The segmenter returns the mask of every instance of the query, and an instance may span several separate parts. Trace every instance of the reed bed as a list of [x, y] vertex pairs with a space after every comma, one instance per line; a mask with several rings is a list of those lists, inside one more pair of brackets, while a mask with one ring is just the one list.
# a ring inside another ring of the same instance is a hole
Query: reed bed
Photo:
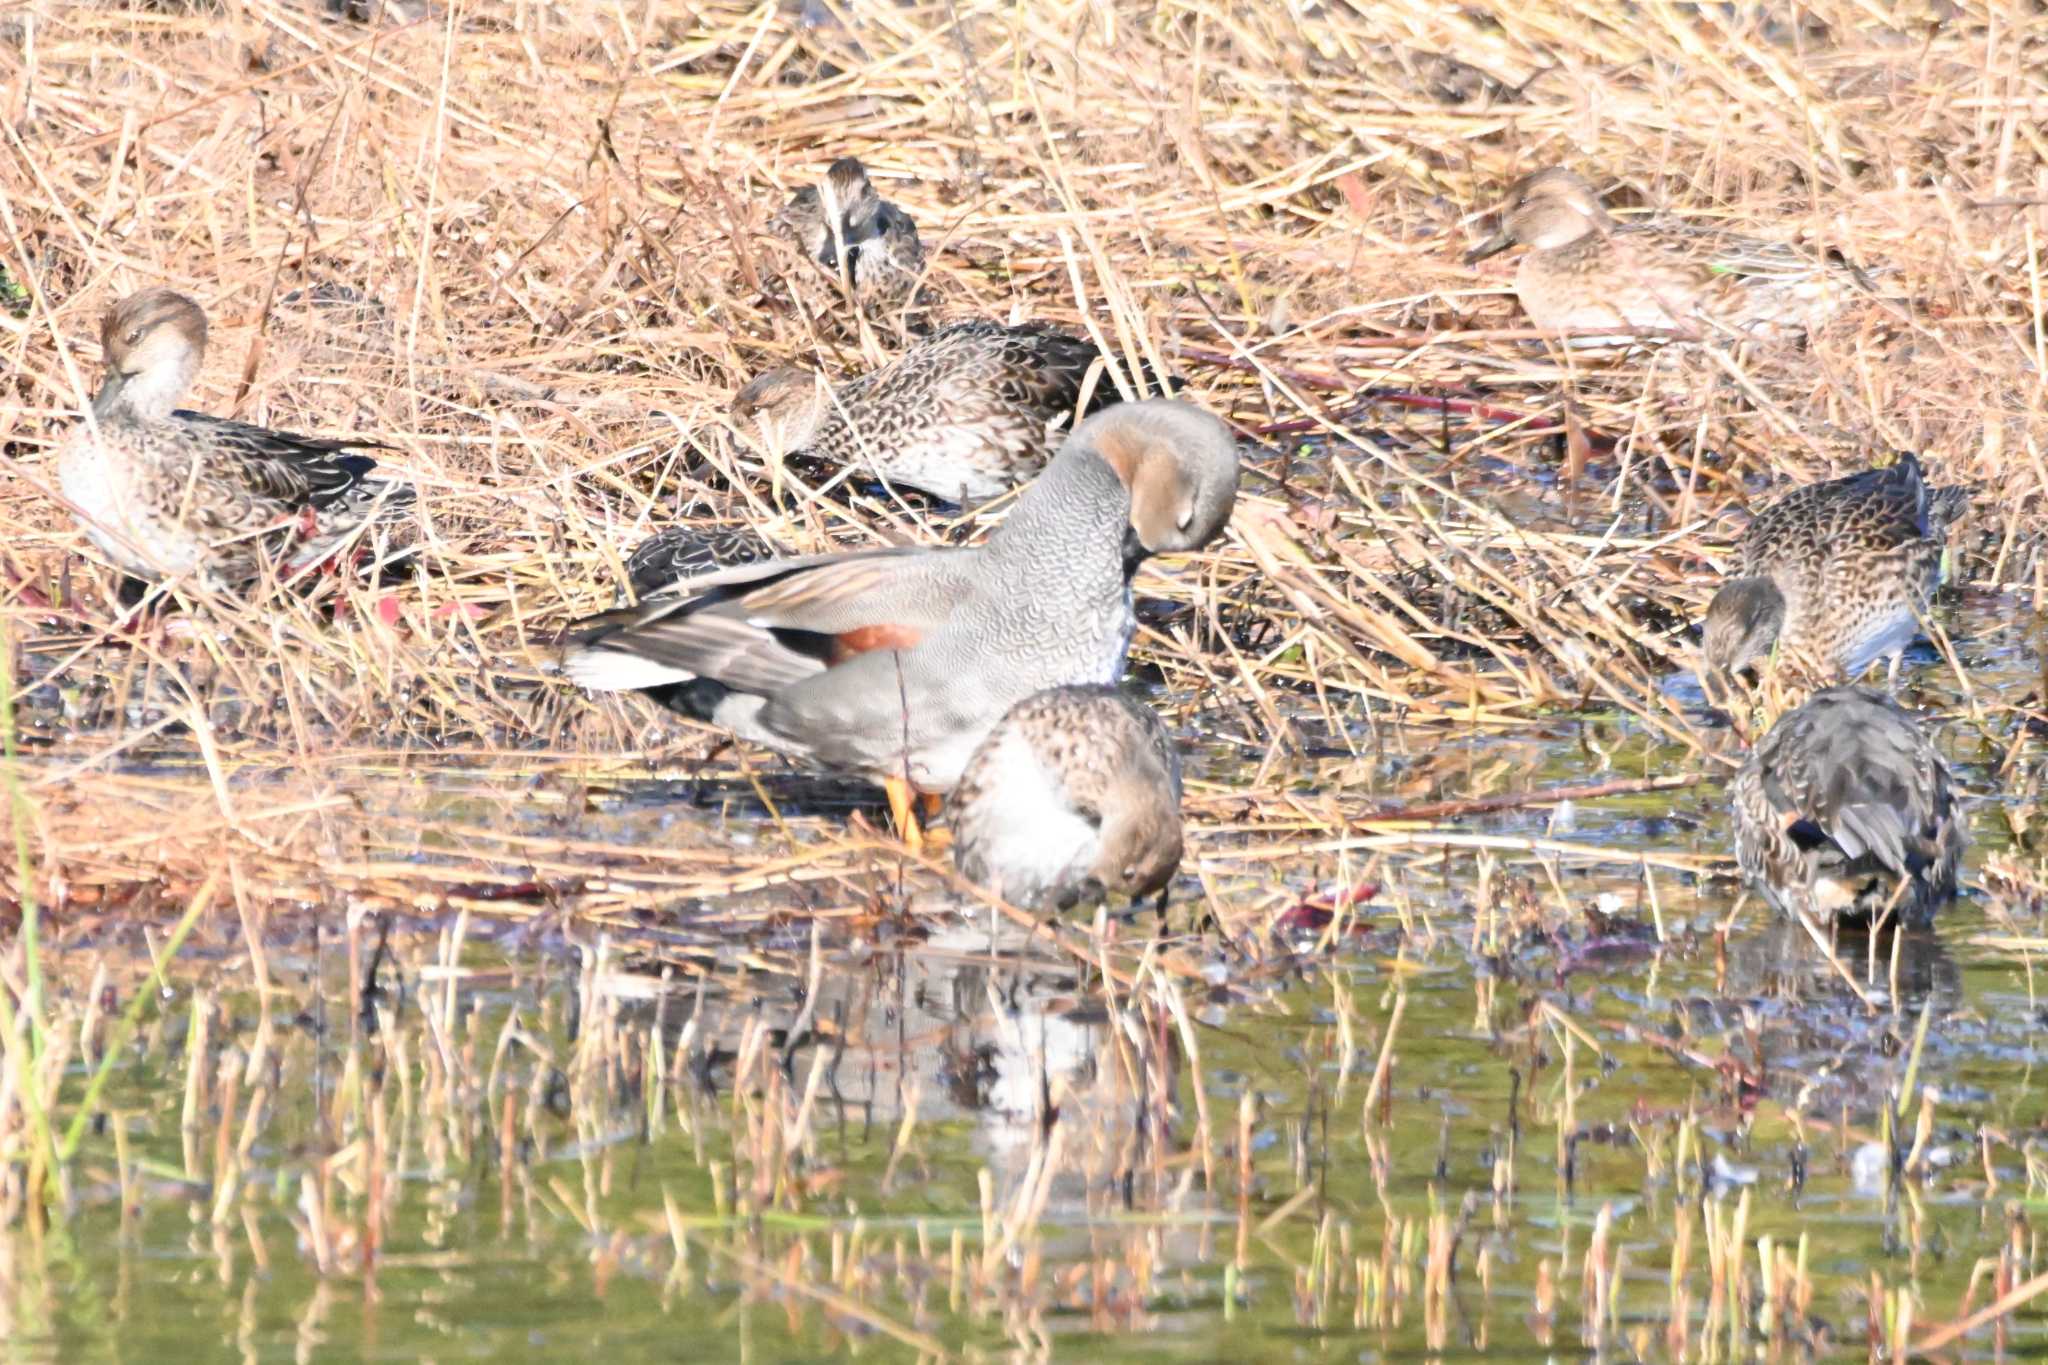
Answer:
[[[279, 1218], [318, 1280], [376, 1278], [383, 1244], [427, 1196], [408, 1171], [489, 1172], [503, 1218], [580, 1229], [597, 1276], [784, 1304], [799, 1339], [923, 1354], [1047, 1347], [1062, 1312], [1105, 1334], [1145, 1330], [1172, 1292], [1232, 1320], [1257, 1280], [1304, 1327], [1445, 1345], [1527, 1330], [1546, 1346], [1713, 1356], [1843, 1347], [1843, 1276], [1818, 1270], [1777, 1191], [1715, 1174], [1720, 1138], [1893, 1159], [1885, 1217], [1910, 1258], [1856, 1283], [1854, 1344], [1887, 1357], [2004, 1337], [2040, 1283], [2022, 1214], [1976, 1269], [1921, 1264], [1955, 1234], [1920, 1205], [1943, 1109], [1914, 1087], [1915, 989], [1873, 962], [1819, 1076], [1869, 1069], [1868, 1088], [1772, 1088], [1739, 1021], [1655, 1038], [1572, 1010], [1571, 976], [1622, 938], [1583, 908], [1594, 894], [1682, 977], [1725, 975], [1733, 915], [1712, 794], [1740, 747], [1668, 686], [1750, 508], [1780, 488], [1912, 448], [1940, 481], [1979, 489], [1949, 579], [2016, 633], [2044, 604], [2048, 30], [2021, 9], [1819, 1], [1788, 17], [1738, 6], [910, 4], [26, 3], [0, 4], [1, 537], [18, 857], [7, 870], [9, 1044], [0, 1085], [0, 1228], [46, 1227], [113, 1198], [127, 1220], [156, 1168], [226, 1260], [275, 1261]], [[1190, 862], [1170, 925], [1034, 925], [887, 838], [870, 795], [803, 774], [636, 700], [585, 698], [546, 668], [560, 627], [617, 599], [634, 540], [670, 522], [756, 525], [796, 551], [984, 536], [1006, 504], [963, 512], [794, 477], [780, 496], [723, 418], [747, 378], [796, 358], [848, 373], [889, 353], [896, 319], [856, 320], [766, 223], [792, 192], [851, 153], [920, 224], [938, 314], [1046, 319], [1095, 336], [1124, 372], [1169, 373], [1243, 435], [1249, 470], [1231, 532], [1206, 553], [1146, 572], [1134, 669], [1192, 753]], [[342, 575], [246, 604], [204, 600], [163, 637], [117, 637], [112, 582], [52, 498], [47, 451], [92, 390], [101, 309], [153, 282], [193, 292], [215, 323], [196, 406], [302, 430], [375, 434], [421, 499], [383, 574]], [[1526, 326], [1499, 266], [1463, 263], [1516, 174], [1562, 161], [1613, 187], [1608, 200], [1844, 254], [1880, 285], [1803, 341], [1578, 354]], [[965, 1173], [936, 1079], [900, 1082], [849, 1150], [837, 1070], [876, 1057], [875, 1011], [934, 969], [913, 947], [963, 922], [988, 929], [971, 987], [1033, 979], [1120, 1022], [1088, 1038], [1090, 1067], [1052, 1076], [961, 1208], [899, 1218], [906, 1168]], [[2033, 826], [2045, 681], [1984, 678], [1943, 638], [1945, 663], [1914, 680], [1989, 787], [2014, 848], [1987, 883], [1987, 946], [2030, 972], [2043, 910]], [[1495, 1109], [1442, 1176], [1394, 1132], [1413, 1115], [1409, 1002], [1437, 1035], [1463, 1028]], [[1280, 1119], [1201, 1080], [1210, 996], [1236, 1027], [1280, 1023], [1300, 1045]], [[1577, 1190], [1651, 1189], [1652, 1269], [1598, 1201], [1517, 1256], [1517, 1181], [1552, 1167]], [[1976, 1127], [1985, 1208], [2048, 1180], [2023, 1111]], [[640, 1140], [690, 1146], [688, 1184], [613, 1196], [627, 1120]], [[165, 1123], [92, 1119], [104, 1083], [131, 1115], [178, 1089], [177, 1151]], [[1535, 954], [1565, 985], [1528, 994], [1474, 969]], [[1672, 1102], [1645, 1108], [1595, 1079], [1618, 1065]], [[1443, 971], [1471, 980], [1454, 1009], [1409, 985]], [[886, 1233], [831, 1200], [849, 1186], [891, 1215]], [[226, 970], [171, 964], [173, 934]], [[1797, 993], [1841, 1004], [1830, 974]]]

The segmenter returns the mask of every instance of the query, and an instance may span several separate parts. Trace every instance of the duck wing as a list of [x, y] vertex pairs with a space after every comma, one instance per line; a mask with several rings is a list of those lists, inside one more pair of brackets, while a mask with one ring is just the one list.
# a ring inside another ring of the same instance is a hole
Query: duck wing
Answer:
[[1926, 539], [1968, 503], [1968, 489], [1928, 489], [1916, 459], [1908, 453], [1894, 464], [1795, 488], [1757, 513], [1738, 546], [1743, 575], [1783, 579], [1791, 559], [1799, 562], [1802, 572], [1818, 575], [1820, 562], [1850, 545], [1868, 548], [1891, 548]]
[[740, 692], [769, 694], [875, 650], [910, 648], [947, 620], [968, 589], [968, 570], [978, 550], [917, 547], [803, 557], [738, 566], [689, 580], [636, 607], [599, 614], [571, 625], [563, 643], [563, 668], [572, 679], [596, 690], [618, 690], [707, 678]]
[[[976, 387], [1013, 406], [1056, 415], [1071, 413], [1080, 399], [1090, 370], [1102, 355], [1095, 342], [1041, 322], [1003, 324], [982, 320], [955, 323], [934, 333], [928, 344], [936, 350], [949, 349], [965, 353], [958, 374]], [[1085, 416], [1120, 401], [1122, 396], [1107, 373], [1102, 374], [1089, 394]], [[1181, 385], [1177, 379], [1163, 378], [1141, 360], [1142, 376], [1152, 392], [1171, 393]]]
[[1937, 828], [1953, 814], [1953, 795], [1947, 770], [1910, 718], [1876, 695], [1848, 688], [1827, 691], [1780, 723], [1790, 730], [1773, 749], [1763, 788], [1794, 844], [1809, 851], [1831, 844], [1850, 866], [1880, 866], [1900, 874], [1915, 872], [1927, 863]]
[[320, 509], [345, 500], [379, 463], [372, 457], [348, 452], [363, 449], [392, 449], [388, 444], [361, 438], [331, 438], [313, 437], [180, 409], [172, 416], [205, 443], [212, 456], [232, 461], [241, 481], [255, 493], [294, 508], [309, 507]]

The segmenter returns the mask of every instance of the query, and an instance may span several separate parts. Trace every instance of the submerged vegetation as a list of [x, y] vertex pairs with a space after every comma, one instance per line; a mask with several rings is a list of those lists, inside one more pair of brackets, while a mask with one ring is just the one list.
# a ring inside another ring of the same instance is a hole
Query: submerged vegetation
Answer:
[[[2035, 958], [2048, 947], [2041, 823], [2048, 332], [2042, 316], [2044, 29], [2021, 15], [1823, 0], [1786, 15], [1746, 6], [747, 5], [27, 4], [0, 9], [0, 421], [6, 776], [13, 842], [0, 901], [0, 1338], [20, 1357], [632, 1352], [739, 1356], [1081, 1354], [1982, 1358], [2047, 1350], [2035, 1217], [2048, 1193]], [[1183, 746], [1187, 853], [1166, 910], [1042, 922], [887, 835], [878, 793], [800, 770], [633, 697], [591, 700], [548, 668], [559, 630], [621, 601], [629, 547], [657, 526], [750, 527], [789, 552], [982, 539], [1011, 502], [965, 511], [757, 450], [726, 425], [734, 394], [783, 365], [850, 375], [895, 353], [894, 317], [856, 318], [774, 217], [847, 155], [923, 234], [921, 310], [1056, 325], [1231, 422], [1247, 468], [1226, 536], [1140, 577], [1134, 680]], [[1726, 790], [1764, 714], [1724, 723], [1696, 689], [1698, 625], [1757, 506], [1910, 449], [1936, 482], [1975, 490], [1899, 693], [1948, 759], [1973, 834], [1960, 898], [1926, 931], [1813, 940], [1739, 892]], [[54, 500], [50, 452], [90, 397], [100, 310], [159, 282], [197, 296], [214, 324], [198, 395], [207, 411], [309, 431], [373, 432], [417, 495], [416, 532], [384, 565], [126, 630], [119, 587]], [[1518, 176], [1553, 163], [1578, 168], [1622, 225], [1649, 214], [1854, 264], [1869, 284], [1806, 332], [1592, 353], [1529, 327], [1502, 267], [1468, 263]]]

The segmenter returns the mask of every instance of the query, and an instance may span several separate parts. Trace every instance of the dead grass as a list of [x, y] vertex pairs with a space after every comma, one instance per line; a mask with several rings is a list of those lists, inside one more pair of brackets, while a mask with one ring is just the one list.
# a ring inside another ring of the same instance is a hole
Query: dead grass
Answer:
[[[2021, 15], [1820, 0], [1795, 30], [1727, 7], [1595, 3], [1544, 7], [1150, 5], [810, 5], [847, 22], [809, 26], [782, 4], [394, 6], [369, 25], [282, 0], [112, 6], [31, 0], [0, 6], [0, 266], [26, 293], [0, 320], [5, 626], [25, 699], [25, 869], [0, 880], [62, 916], [173, 917], [208, 887], [260, 925], [271, 911], [430, 912], [629, 934], [710, 908], [727, 929], [803, 913], [855, 934], [947, 877], [856, 827], [777, 814], [793, 792], [780, 765], [632, 700], [588, 700], [538, 667], [559, 625], [613, 599], [633, 540], [672, 519], [755, 522], [797, 550], [984, 532], [1001, 505], [954, 524], [923, 509], [805, 497], [780, 509], [720, 416], [747, 377], [797, 356], [843, 373], [883, 353], [887, 332], [854, 329], [765, 221], [794, 188], [855, 153], [922, 226], [942, 313], [1043, 318], [1094, 332], [1127, 364], [1159, 364], [1248, 437], [1255, 468], [1226, 541], [1139, 584], [1168, 603], [1136, 647], [1165, 712], [1205, 753], [1190, 800], [1197, 900], [1244, 958], [1306, 892], [1388, 877], [1385, 904], [1420, 944], [1437, 941], [1427, 895], [1479, 869], [1472, 947], [1496, 947], [1495, 856], [1532, 868], [1529, 899], [1572, 915], [1558, 869], [1586, 859], [1637, 865], [1651, 909], [1709, 856], [1455, 831], [1387, 809], [1390, 797], [1479, 796], [1539, 780], [1534, 733], [1561, 714], [1632, 715], [1637, 737], [1597, 766], [1638, 777], [1727, 747], [1664, 691], [1748, 506], [1774, 488], [1915, 448], [1938, 478], [1983, 488], [1954, 578], [2048, 604], [2044, 236], [2048, 31]], [[152, 282], [192, 291], [216, 322], [196, 406], [290, 427], [376, 434], [421, 491], [418, 554], [397, 586], [325, 581], [306, 598], [207, 607], [187, 637], [133, 646], [107, 639], [112, 585], [51, 495], [46, 450], [91, 388], [100, 310]], [[1525, 328], [1497, 267], [1461, 263], [1510, 179], [1551, 161], [1576, 164], [1632, 204], [1835, 251], [1891, 273], [1808, 342], [1601, 360], [1565, 353]], [[1060, 951], [1128, 984], [1162, 1037], [1208, 948], [1102, 947], [1069, 930]], [[1408, 1296], [1392, 1252], [1305, 1287], [1305, 1303], [1353, 1294], [1357, 1322], [1384, 1321]], [[709, 815], [674, 820], [613, 790], [654, 775], [691, 782]], [[1028, 1180], [985, 1214], [986, 1258], [1033, 1218]], [[1585, 1263], [1586, 1321], [1608, 1318], [1616, 1268], [1602, 1233]], [[1715, 1224], [1712, 1291], [1724, 1324], [1745, 1241]], [[650, 959], [708, 974], [725, 948], [648, 937]], [[1974, 695], [1962, 668], [1934, 684], [1984, 731], [2004, 701]], [[1411, 786], [1390, 794], [1355, 778], [1400, 751]], [[1450, 1222], [1389, 1229], [1449, 1254]], [[1501, 743], [1490, 763], [1437, 749], [1477, 735]], [[1200, 1160], [1228, 1167], [1218, 1114]], [[1117, 1072], [1138, 1092], [1159, 1056]], [[307, 1233], [326, 1267], [335, 1229]]]
[[[1395, 6], [1302, 19], [1178, 4], [1144, 9], [890, 7], [820, 24], [775, 7], [451, 7], [363, 24], [282, 2], [104, 8], [35, 2], [5, 11], [2, 264], [27, 294], [0, 334], [14, 369], [0, 436], [16, 476], [0, 496], [10, 569], [60, 609], [9, 611], [18, 674], [36, 679], [25, 737], [51, 746], [31, 789], [42, 890], [199, 884], [233, 851], [283, 890], [434, 904], [437, 878], [387, 861], [407, 841], [391, 782], [422, 773], [496, 813], [436, 831], [457, 882], [570, 879], [584, 913], [610, 913], [575, 870], [583, 858], [633, 870], [631, 904], [726, 892], [871, 860], [865, 842], [771, 821], [767, 842], [700, 849], [686, 874], [638, 841], [577, 830], [589, 786], [656, 770], [723, 782], [740, 796], [780, 766], [633, 700], [589, 700], [542, 674], [547, 642], [563, 621], [613, 599], [625, 549], [671, 519], [757, 522], [797, 549], [979, 533], [1002, 505], [952, 526], [917, 508], [803, 497], [779, 510], [719, 418], [746, 377], [796, 355], [847, 371], [883, 353], [888, 330], [854, 329], [765, 219], [834, 156], [857, 153], [923, 226], [943, 314], [1037, 316], [1091, 329], [1126, 362], [1160, 362], [1254, 441], [1255, 469], [1228, 540], [1140, 585], [1172, 603], [1137, 645], [1182, 733], [1229, 753], [1190, 807], [1213, 877], [1296, 848], [1323, 881], [1383, 801], [1315, 758], [1414, 730], [1512, 735], [1565, 710], [1629, 712], [1655, 744], [1717, 760], [1726, 748], [1659, 685], [1691, 662], [1689, 629], [1756, 494], [1910, 445], [1938, 475], [1986, 489], [1955, 577], [2044, 600], [2042, 419], [2040, 33], [1993, 17], [1821, 5], [1796, 32], [1714, 11], [1579, 7], [1572, 16]], [[96, 317], [109, 300], [154, 281], [194, 291], [217, 320], [200, 405], [282, 425], [378, 434], [422, 492], [418, 557], [391, 591], [342, 580], [250, 610], [217, 603], [187, 640], [108, 644], [108, 582], [49, 493], [45, 449], [92, 383]], [[1629, 203], [1831, 249], [1887, 270], [1885, 287], [1802, 344], [1597, 359], [1563, 352], [1526, 330], [1498, 273], [1461, 263], [1510, 177], [1553, 160], [1580, 165]], [[493, 820], [539, 810], [555, 851], [532, 854]], [[121, 776], [123, 764], [164, 755], [186, 773]]]

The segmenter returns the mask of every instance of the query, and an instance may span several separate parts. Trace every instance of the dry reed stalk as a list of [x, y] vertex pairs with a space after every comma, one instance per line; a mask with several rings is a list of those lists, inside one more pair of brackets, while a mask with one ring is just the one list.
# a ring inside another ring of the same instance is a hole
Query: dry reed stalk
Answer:
[[[704, 8], [694, 31], [648, 19], [621, 48], [591, 45], [572, 11], [514, 28], [419, 23], [371, 34], [259, 2], [222, 27], [182, 18], [140, 29], [57, 4], [36, 11], [34, 50], [0, 49], [17, 66], [8, 259], [36, 306], [9, 329], [24, 390], [17, 425], [74, 409], [87, 383], [82, 334], [105, 295], [142, 278], [189, 280], [225, 311], [220, 351], [249, 386], [240, 408], [398, 432], [430, 496], [423, 617], [452, 601], [505, 603], [511, 616], [391, 641], [374, 631], [332, 640], [310, 620], [245, 636], [317, 697], [327, 673], [413, 690], [402, 726], [422, 740], [485, 724], [576, 739], [583, 753], [621, 746], [625, 717], [522, 679], [479, 677], [475, 662], [523, 658], [551, 623], [602, 598], [620, 540], [670, 508], [713, 519], [764, 511], [711, 419], [746, 372], [807, 352], [846, 363], [826, 315], [778, 311], [776, 289], [807, 283], [760, 223], [836, 151], [867, 154], [895, 196], [940, 228], [930, 283], [965, 311], [1029, 310], [1097, 326], [1120, 354], [1173, 364], [1179, 338], [1229, 329], [1232, 354], [1286, 361], [1254, 393], [1181, 347], [1191, 393], [1248, 420], [1319, 416], [1284, 376], [1318, 370], [1338, 384], [1449, 393], [1478, 373], [1552, 411], [1560, 373], [1591, 428], [1624, 442], [1626, 467], [1682, 469], [1692, 505], [1730, 500], [1697, 478], [1722, 466], [1804, 475], [1814, 458], [1753, 437], [1712, 382], [1644, 391], [1637, 366], [1530, 369], [1527, 333], [1465, 325], [1492, 310], [1455, 250], [1513, 168], [1601, 135], [1588, 161], [1661, 205], [1723, 224], [1809, 234], [1896, 269], [1921, 306], [1901, 339], [1892, 313], [1823, 333], [1808, 353], [1749, 356], [1742, 373], [1785, 414], [1810, 404], [1847, 459], [1857, 443], [1912, 437], [1938, 465], [1985, 477], [2018, 452], [1998, 526], [1997, 582], [2032, 582], [2039, 548], [2016, 530], [2038, 494], [2038, 379], [2020, 385], [2013, 412], [1959, 404], [2041, 349], [2001, 350], [2000, 326], [2027, 328], [1988, 266], [2030, 242], [2019, 125], [1935, 77], [1911, 100], [1886, 86], [1900, 75], [2014, 69], [2025, 39], [1999, 28], [1953, 28], [1910, 59], [1888, 44], [1883, 14], [1814, 14], [1835, 41], [1820, 61], [1757, 29], [1706, 18], [1639, 25], [1597, 6], [1565, 22], [1514, 14], [1489, 27], [1413, 7], [1327, 17], [1306, 33], [1261, 16], [1215, 25], [1194, 9], [1065, 30], [1052, 15], [913, 11], [860, 23], [866, 65], [802, 82], [836, 40], [732, 5]], [[1455, 502], [1473, 528], [1435, 515], [1374, 547], [1403, 517], [1336, 540], [1339, 601], [1373, 584], [1393, 616], [1314, 613], [1318, 692], [1415, 700], [1422, 680], [1369, 661], [1426, 652], [1450, 699], [1480, 694], [1551, 704], [1641, 655], [1640, 603], [1691, 616], [1699, 599], [1666, 597], [1697, 549], [1581, 618], [1568, 607], [1577, 584], [1631, 580], [1632, 537], [1566, 556], [1553, 527], [1524, 524], [1502, 544], [1499, 519], [1468, 493]], [[1446, 412], [1444, 422], [1382, 427], [1358, 464], [1340, 447], [1324, 457], [1357, 502], [1331, 505], [1344, 526], [1384, 488], [1442, 488], [1477, 449], [1537, 469], [1541, 432], [1500, 435]], [[1937, 143], [1947, 181], [1981, 165], [1982, 186], [1914, 198], [1865, 166]], [[1434, 103], [1408, 60], [1416, 50], [1457, 51], [1486, 75], [1478, 100]], [[216, 135], [262, 92], [292, 117], [247, 146]], [[809, 502], [806, 546], [865, 539], [862, 519]], [[1451, 589], [1434, 607], [1386, 584], [1391, 566], [1429, 569]], [[9, 503], [28, 544], [62, 525], [26, 486]], [[321, 727], [358, 731], [377, 708], [336, 695], [315, 706]], [[1510, 630], [1458, 631], [1442, 608], [1462, 599], [1508, 615]], [[1372, 361], [1390, 323], [1431, 341]], [[142, 158], [131, 176], [91, 164], [110, 145]], [[1238, 684], [1255, 696], [1273, 663], [1238, 660]], [[1656, 691], [1630, 676], [1608, 700], [1639, 707]], [[35, 431], [5, 430], [32, 483]], [[1401, 617], [1480, 652], [1445, 656]], [[1796, 95], [1813, 118], [1788, 126], [1779, 102]], [[109, 251], [110, 219], [144, 226]], [[134, 69], [141, 88], [112, 87], [105, 72]], [[256, 72], [209, 83], [230, 57]], [[1223, 290], [1186, 262], [1221, 262]], [[1597, 113], [1563, 97], [1592, 88]], [[1260, 612], [1286, 619], [1268, 587]]]
[[[801, 1297], [931, 1355], [948, 1344], [876, 1303], [868, 1231], [834, 1223], [834, 1274], [720, 1236], [723, 1219], [791, 1214], [826, 1138], [826, 1047], [804, 1063], [734, 1002], [787, 989], [817, 1027], [841, 951], [959, 900], [943, 872], [819, 813], [821, 785], [634, 701], [588, 701], [541, 671], [554, 631], [617, 593], [626, 545], [656, 524], [760, 525], [801, 551], [986, 535], [1003, 504], [956, 516], [888, 501], [835, 476], [790, 479], [785, 507], [721, 417], [745, 377], [794, 358], [847, 372], [890, 350], [889, 320], [857, 328], [764, 221], [837, 154], [859, 153], [937, 243], [927, 283], [952, 313], [1045, 318], [1096, 336], [1126, 376], [1146, 361], [1256, 438], [1240, 521], [1210, 552], [1147, 576], [1137, 663], [1197, 753], [1192, 857], [1231, 972], [1255, 981], [1285, 955], [1267, 939], [1278, 915], [1371, 849], [1408, 943], [1435, 945], [1439, 892], [1526, 877], [1569, 912], [1563, 863], [1710, 873], [1713, 852], [1450, 824], [1552, 790], [1557, 719], [1626, 716], [1640, 737], [1575, 797], [1667, 788], [1723, 761], [1720, 741], [1664, 689], [1747, 512], [1777, 488], [1910, 444], [1938, 474], [1991, 489], [1958, 551], [1962, 581], [2044, 601], [2048, 417], [2038, 33], [1972, 10], [1932, 28], [1911, 7], [1820, 0], [1788, 32], [1727, 10], [1594, 3], [1469, 13], [1405, 1], [1344, 10], [919, 5], [850, 11], [853, 29], [808, 28], [778, 7], [711, 0], [691, 12], [571, 3], [363, 28], [281, 0], [125, 9], [40, 0], [0, 15], [0, 261], [26, 305], [0, 314], [4, 622], [23, 707], [32, 875], [0, 874], [11, 899], [40, 894], [64, 952], [103, 930], [164, 920], [227, 877], [236, 911], [205, 926], [262, 988], [265, 942], [302, 914], [349, 920], [349, 999], [369, 999], [374, 918], [435, 917], [442, 932], [395, 949], [432, 996], [425, 1014], [371, 1011], [321, 1109], [324, 1158], [297, 1181], [306, 1254], [327, 1276], [378, 1250], [421, 1122], [444, 1160], [476, 1142], [500, 1164], [501, 1216], [573, 1223], [616, 1265], [604, 1094], [664, 1076], [710, 1178], [713, 1230], [667, 1199], [657, 1235], [680, 1266], [692, 1238], [762, 1296]], [[322, 581], [253, 606], [206, 602], [185, 638], [116, 640], [109, 584], [50, 495], [52, 426], [90, 393], [96, 313], [120, 292], [162, 280], [198, 293], [219, 324], [201, 404], [252, 419], [381, 435], [423, 496], [400, 582]], [[1798, 346], [1584, 357], [1523, 326], [1498, 274], [1460, 261], [1513, 174], [1560, 159], [1613, 184], [1612, 202], [1838, 249], [1894, 281]], [[1110, 1023], [1095, 1093], [1069, 1088], [1023, 1171], [985, 1185], [975, 1259], [960, 1228], [931, 1255], [955, 1311], [1014, 1310], [1019, 1340], [1051, 1299], [1041, 1231], [1059, 1179], [1121, 1173], [1158, 1209], [1214, 1160], [1204, 1088], [1175, 1116], [1202, 1055], [1188, 983], [1213, 965], [1202, 942], [1078, 938], [1002, 935], [991, 970], [1092, 965]], [[1348, 1262], [1357, 1322], [1388, 1331], [1415, 1290], [1439, 1339], [1451, 1257], [1446, 1217], [1388, 1219], [1379, 1256], [1347, 1255], [1315, 1183], [1258, 1210], [1249, 1090], [1238, 1124], [1238, 1270], [1252, 1270], [1251, 1238], [1315, 1228], [1303, 1299], [1319, 1324]], [[308, 1047], [265, 1019], [218, 1058], [186, 1056], [191, 1175], [216, 1177], [212, 1219], [223, 1228], [269, 1113], [258, 1057], [301, 1068]], [[575, 941], [579, 1044], [508, 1019], [485, 1068], [467, 1051], [465, 942]], [[1745, 1331], [1747, 1197], [1704, 1210], [1710, 1335]], [[696, 1005], [672, 1054], [617, 1012], [629, 975], [665, 964], [695, 980]], [[1587, 1328], [1607, 1331], [1622, 1274], [1602, 1231], [1585, 1256]], [[1361, 1106], [1368, 1130], [1390, 1124], [1400, 989]], [[60, 1078], [9, 1057], [0, 1112], [51, 1107]], [[1912, 1298], [1873, 1286], [1871, 1332], [1911, 1341]], [[2038, 1291], [2016, 1274], [1994, 1304], [1920, 1340], [1934, 1350]], [[1659, 923], [1687, 924], [1706, 897], [1669, 879], [1651, 888]], [[1670, 1279], [1673, 1335], [1687, 1340], [1689, 1220]], [[1596, 1035], [1546, 1001], [1539, 1016], [1569, 1058]], [[1961, 702], [1988, 733], [2027, 710], [1984, 703], [1958, 666]], [[1470, 94], [1442, 99], [1428, 53], [1469, 62]], [[1805, 1276], [1765, 1249], [1772, 1312]], [[577, 1181], [534, 1164], [566, 1141], [583, 1143]], [[1539, 1272], [1546, 1337], [1570, 1249]], [[703, 802], [702, 821], [639, 802], [645, 790]], [[1385, 1199], [1396, 1160], [1370, 1130], [1373, 1186]], [[1503, 1209], [1517, 1182], [1512, 1134], [1492, 1176]], [[237, 1027], [195, 998], [188, 1038]], [[723, 1048], [732, 1095], [699, 1090]], [[711, 1130], [744, 1140], [729, 1162], [705, 1154]], [[905, 1154], [921, 1098], [907, 1105], [889, 1165]], [[2030, 952], [2040, 937], [2016, 919], [1999, 942]], [[1339, 914], [1315, 951], [1337, 950], [1355, 921]]]

